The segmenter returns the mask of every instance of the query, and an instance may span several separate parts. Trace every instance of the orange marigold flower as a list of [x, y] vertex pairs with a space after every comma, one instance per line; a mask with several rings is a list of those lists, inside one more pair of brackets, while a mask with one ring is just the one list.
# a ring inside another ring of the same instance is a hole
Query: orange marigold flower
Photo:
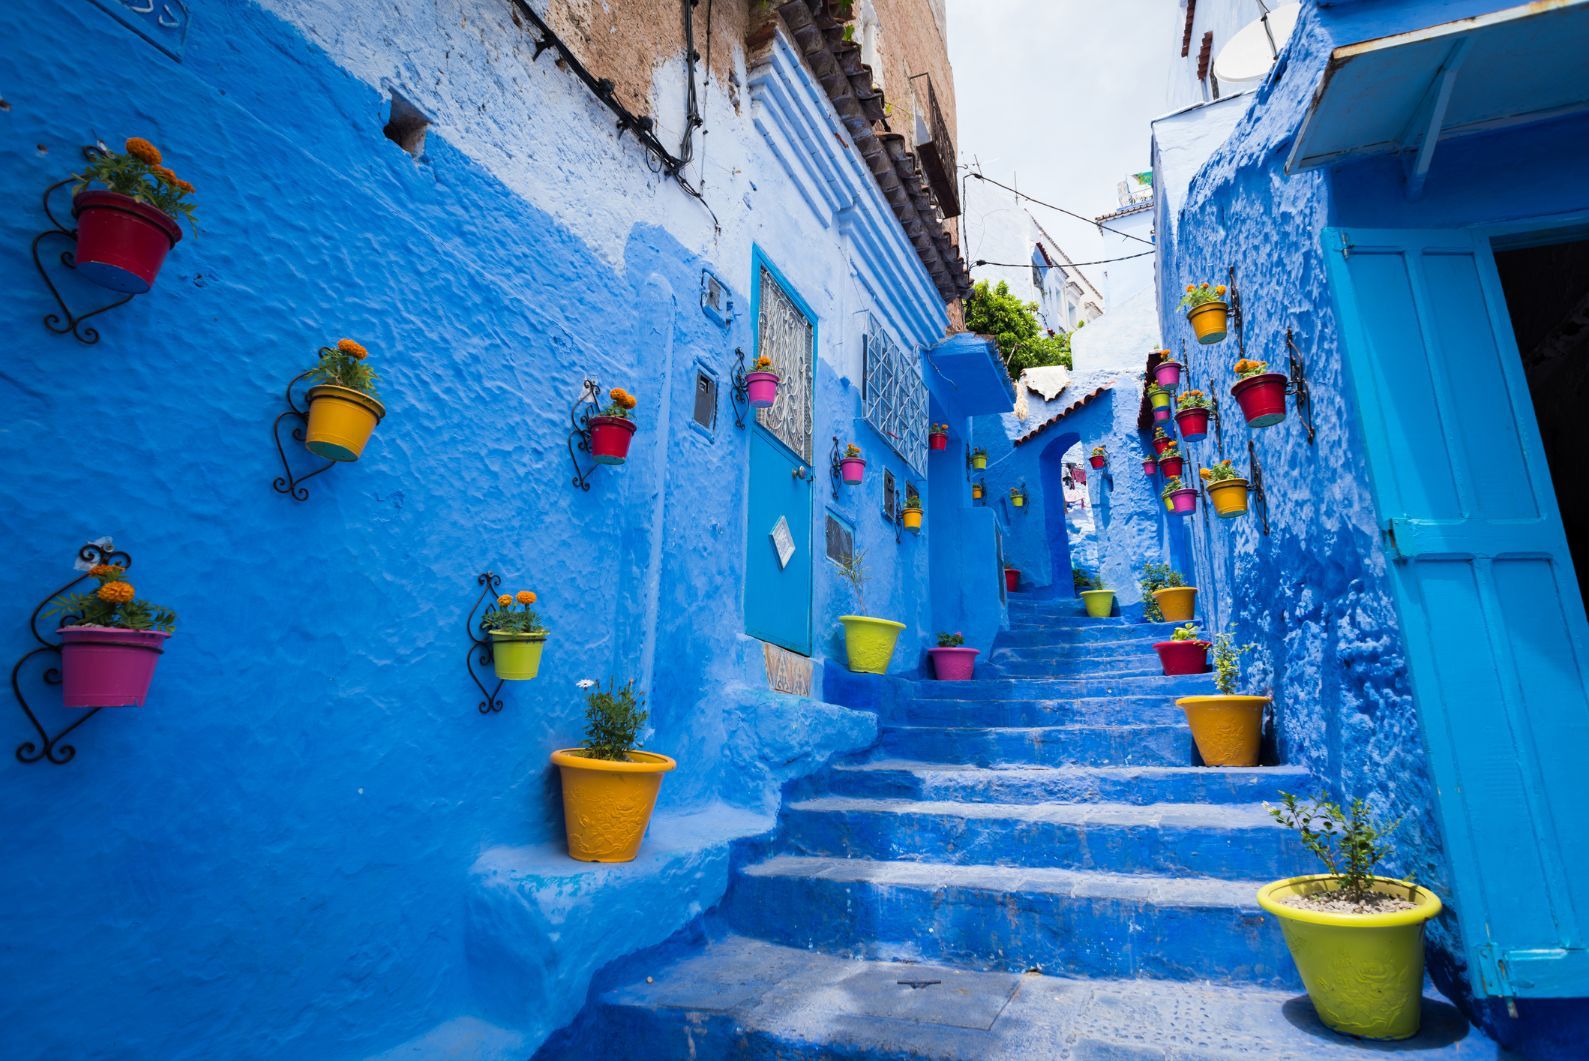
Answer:
[[504, 594], [497, 597], [497, 604], [502, 607], [506, 607], [512, 604], [513, 600], [512, 595]]
[[88, 574], [94, 577], [99, 577], [114, 578], [120, 575], [124, 572], [125, 568], [120, 565], [106, 564], [101, 563], [94, 566], [89, 570]]
[[625, 409], [631, 410], [635, 408], [637, 404], [637, 399], [632, 395], [625, 393], [621, 401], [621, 403]]
[[175, 184], [178, 179], [173, 171], [169, 168], [163, 165], [156, 165], [152, 167], [153, 174], [161, 181], [168, 184]]
[[1215, 293], [1219, 295], [1224, 295], [1227, 289], [1225, 285], [1216, 285], [1215, 289]]
[[1200, 286], [1205, 289], [1210, 287], [1209, 282], [1203, 282]]
[[185, 194], [191, 194], [196, 190], [194, 185], [187, 181], [182, 179], [175, 179], [172, 184]]
[[519, 591], [516, 596], [518, 603], [525, 605], [529, 605], [535, 603], [537, 597], [535, 593], [531, 591]]
[[126, 140], [124, 146], [127, 153], [151, 166], [156, 166], [161, 164], [163, 160], [161, 153], [151, 142], [146, 139], [138, 137], [131, 137]]
[[343, 338], [338, 341], [337, 350], [344, 354], [360, 360], [364, 359], [367, 355], [367, 350], [359, 343], [351, 339]]
[[624, 392], [622, 388], [614, 387], [609, 392], [609, 398], [615, 402], [620, 402], [625, 392]]
[[1205, 468], [1200, 470], [1200, 477], [1206, 481], [1212, 480], [1212, 473], [1209, 469]]
[[129, 583], [122, 581], [110, 581], [99, 587], [96, 594], [101, 600], [111, 603], [126, 603], [132, 601], [135, 595], [134, 587]]
[[1193, 292], [1196, 289], [1194, 284], [1187, 284], [1185, 290], [1189, 293]]

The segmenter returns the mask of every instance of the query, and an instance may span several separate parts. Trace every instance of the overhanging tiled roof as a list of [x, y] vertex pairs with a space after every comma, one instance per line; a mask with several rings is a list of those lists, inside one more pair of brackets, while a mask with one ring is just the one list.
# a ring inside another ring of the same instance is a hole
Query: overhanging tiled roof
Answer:
[[1083, 407], [1112, 388], [1113, 383], [1106, 383], [1079, 397], [1025, 434], [1014, 440], [1013, 445], [1020, 446], [1031, 440], [1044, 431], [1058, 423], [1066, 416]]
[[1128, 205], [1106, 214], [1094, 218], [1095, 223], [1101, 223], [1153, 209], [1154, 203], [1151, 197]]

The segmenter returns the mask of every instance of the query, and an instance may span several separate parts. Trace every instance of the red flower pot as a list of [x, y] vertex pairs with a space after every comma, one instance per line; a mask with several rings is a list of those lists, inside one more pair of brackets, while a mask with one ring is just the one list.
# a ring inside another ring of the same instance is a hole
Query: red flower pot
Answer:
[[1145, 458], [1143, 461], [1143, 470], [1145, 475], [1151, 477], [1156, 473], [1157, 467], [1157, 460], [1154, 458]]
[[1198, 491], [1190, 488], [1185, 488], [1171, 493], [1171, 510], [1174, 514], [1186, 516], [1195, 513], [1197, 505]]
[[1280, 373], [1263, 373], [1239, 381], [1231, 388], [1231, 393], [1239, 402], [1249, 427], [1260, 428], [1272, 426], [1283, 421], [1286, 415], [1286, 395], [1287, 377]]
[[1175, 418], [1179, 432], [1185, 441], [1199, 441], [1207, 436], [1210, 410], [1205, 408], [1187, 408], [1176, 413]]
[[1155, 438], [1153, 442], [1155, 453], [1161, 455], [1174, 440], [1167, 437], [1165, 438]]
[[1182, 474], [1184, 467], [1184, 457], [1162, 457], [1159, 461], [1159, 465], [1166, 479], [1178, 477]]
[[610, 465], [621, 464], [625, 462], [633, 435], [637, 429], [637, 424], [626, 418], [607, 416], [596, 416], [589, 419], [591, 453], [598, 463]]
[[1017, 591], [1019, 587], [1020, 577], [1020, 573], [1019, 569], [1006, 567], [1004, 571], [1006, 588], [1007, 591]]
[[962, 647], [937, 647], [928, 650], [932, 664], [934, 679], [941, 681], [962, 681], [971, 680], [973, 676], [975, 657], [980, 653], [978, 649]]
[[763, 371], [753, 371], [745, 375], [745, 380], [749, 403], [754, 408], [761, 409], [770, 408], [775, 402], [780, 377], [775, 373]]
[[163, 645], [170, 635], [162, 631], [125, 629], [95, 626], [60, 627], [62, 663], [61, 672], [65, 706], [72, 708], [143, 706]]
[[929, 434], [929, 445], [931, 450], [938, 451], [942, 451], [947, 449], [948, 437], [947, 433], [934, 432]]
[[117, 193], [101, 190], [85, 190], [74, 197], [72, 211], [78, 225], [74, 262], [76, 273], [99, 286], [123, 293], [141, 294], [150, 290], [170, 249], [182, 238], [182, 230], [172, 218], [158, 209]]
[[1105, 467], [1107, 457], [1094, 455], [1089, 458], [1090, 465], [1095, 469], [1101, 469]]
[[1154, 647], [1160, 657], [1163, 674], [1167, 676], [1174, 675], [1192, 675], [1205, 673], [1207, 669], [1207, 654], [1211, 646], [1210, 642], [1200, 640], [1184, 641], [1171, 641], [1155, 643]]
[[1159, 363], [1155, 368], [1155, 382], [1162, 388], [1166, 390], [1172, 390], [1179, 386], [1183, 366], [1179, 361], [1167, 360]]
[[866, 463], [863, 458], [856, 458], [846, 457], [841, 460], [841, 476], [844, 483], [848, 485], [857, 485], [862, 482]]

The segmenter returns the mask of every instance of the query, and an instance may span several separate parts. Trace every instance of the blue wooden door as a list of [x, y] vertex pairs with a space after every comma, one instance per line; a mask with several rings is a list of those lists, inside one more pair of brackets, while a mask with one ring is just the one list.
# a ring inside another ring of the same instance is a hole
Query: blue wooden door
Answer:
[[1589, 996], [1589, 958], [1583, 928], [1589, 909], [1589, 693], [1589, 631], [1529, 394], [1490, 249], [1482, 237], [1462, 231], [1384, 231], [1327, 229], [1324, 247], [1343, 328], [1347, 364], [1361, 417], [1382, 532], [1453, 878], [1449, 902], [1456, 912], [1476, 992], [1501, 998]]
[[754, 266], [752, 308], [757, 330], [755, 356], [768, 356], [781, 378], [774, 406], [757, 413], [749, 444], [749, 492], [744, 602], [746, 630], [752, 636], [809, 656], [812, 648], [811, 628], [813, 555], [812, 399], [816, 329], [811, 312], [758, 254]]

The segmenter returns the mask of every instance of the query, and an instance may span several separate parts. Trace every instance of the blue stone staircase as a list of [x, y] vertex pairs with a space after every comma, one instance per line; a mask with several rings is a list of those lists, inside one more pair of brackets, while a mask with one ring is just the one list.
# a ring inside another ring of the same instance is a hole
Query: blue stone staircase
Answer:
[[1307, 1003], [1280, 933], [1255, 904], [1259, 884], [1312, 868], [1262, 806], [1284, 790], [1311, 791], [1308, 775], [1295, 767], [1201, 768], [1174, 696], [1214, 690], [1209, 676], [1165, 678], [1152, 647], [1173, 625], [1086, 619], [1076, 602], [1014, 599], [1008, 631], [969, 683], [921, 681], [884, 719], [879, 741], [865, 754], [834, 764], [789, 792], [774, 840], [741, 860], [724, 901], [690, 946], [640, 956], [598, 988], [579, 1021], [544, 1047], [543, 1057], [742, 1058], [1074, 1058], [1353, 1057], [1404, 1049], [1432, 1057], [1497, 1057], [1496, 1049], [1445, 1002], [1426, 998], [1424, 1031], [1405, 1045], [1359, 1044], [1324, 1030]]

